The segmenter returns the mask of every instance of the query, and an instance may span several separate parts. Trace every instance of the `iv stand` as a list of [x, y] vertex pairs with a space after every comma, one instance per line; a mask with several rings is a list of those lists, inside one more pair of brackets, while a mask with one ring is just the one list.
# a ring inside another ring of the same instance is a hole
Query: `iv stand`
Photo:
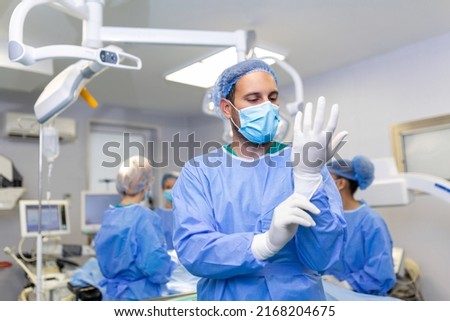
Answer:
[[36, 241], [36, 254], [37, 258], [36, 263], [36, 291], [36, 301], [41, 301], [42, 285], [42, 237], [41, 223], [42, 219], [42, 204], [43, 192], [42, 179], [43, 157], [43, 131], [44, 125], [40, 123], [39, 146], [39, 150], [38, 173], [38, 233]]

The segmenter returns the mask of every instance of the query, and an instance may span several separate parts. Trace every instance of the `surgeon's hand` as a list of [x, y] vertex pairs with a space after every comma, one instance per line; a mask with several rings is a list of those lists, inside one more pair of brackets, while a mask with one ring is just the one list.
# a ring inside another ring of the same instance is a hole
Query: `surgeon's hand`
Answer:
[[338, 120], [338, 104], [333, 104], [329, 119], [324, 129], [325, 115], [325, 109], [326, 101], [324, 97], [319, 97], [317, 104], [317, 109], [315, 114], [314, 121], [312, 120], [313, 108], [312, 103], [307, 103], [304, 109], [304, 113], [298, 112], [295, 119], [294, 133], [291, 159], [294, 166], [294, 180], [295, 192], [302, 194], [309, 199], [320, 185], [322, 181], [321, 172], [322, 167], [330, 160], [335, 153], [343, 144], [343, 140], [347, 135], [346, 131], [341, 132], [332, 139]]
[[252, 250], [254, 254], [258, 259], [263, 260], [274, 255], [290, 241], [295, 234], [299, 225], [307, 227], [315, 226], [316, 225], [310, 214], [317, 214], [320, 212], [318, 208], [302, 195], [295, 192], [275, 208], [270, 228], [267, 232], [255, 236], [252, 245]]

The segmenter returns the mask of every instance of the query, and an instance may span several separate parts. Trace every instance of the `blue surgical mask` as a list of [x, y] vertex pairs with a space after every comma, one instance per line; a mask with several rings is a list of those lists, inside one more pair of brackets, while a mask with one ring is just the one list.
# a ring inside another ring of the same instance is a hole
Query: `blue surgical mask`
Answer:
[[172, 202], [172, 190], [170, 189], [165, 189], [163, 192], [163, 196], [167, 201]]
[[[279, 122], [279, 107], [271, 102], [267, 100], [266, 102], [239, 110], [230, 102], [231, 105], [237, 110], [239, 114], [241, 127], [237, 129], [241, 134], [251, 142], [259, 144], [269, 143], [275, 136]], [[236, 127], [238, 127], [232, 119], [231, 120]]]

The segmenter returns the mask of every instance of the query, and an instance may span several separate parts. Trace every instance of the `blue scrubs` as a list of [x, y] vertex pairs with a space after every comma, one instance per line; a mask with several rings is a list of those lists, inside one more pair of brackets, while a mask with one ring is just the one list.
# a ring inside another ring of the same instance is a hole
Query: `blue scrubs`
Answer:
[[162, 208], [158, 208], [154, 210], [159, 216], [161, 219], [163, 232], [166, 242], [167, 246], [167, 250], [174, 250], [172, 238], [173, 230], [173, 211], [172, 209]]
[[100, 268], [105, 279], [101, 283], [105, 288], [104, 300], [141, 300], [166, 294], [166, 284], [169, 280], [174, 264], [167, 252], [164, 238], [161, 228], [161, 221], [157, 214], [142, 205], [132, 204], [133, 205], [111, 207], [105, 211], [101, 228], [94, 240], [96, 254]]
[[231, 154], [225, 147], [194, 158], [185, 165], [173, 189], [174, 219], [174, 245], [181, 263], [194, 275], [201, 277], [197, 287], [197, 300], [326, 300], [319, 271], [323, 271], [334, 263], [339, 257], [344, 238], [345, 222], [342, 216], [342, 208], [341, 199], [334, 182], [326, 169], [322, 171], [324, 182], [310, 200], [322, 211], [319, 215], [312, 215], [317, 225], [312, 228], [299, 227], [297, 233], [291, 241], [275, 255], [267, 260], [261, 261], [256, 259], [250, 249], [254, 235], [269, 230], [274, 208], [293, 193], [294, 189], [292, 165], [290, 166], [291, 148], [281, 144], [275, 144], [276, 150], [256, 160], [243, 159]]
[[352, 287], [357, 292], [368, 294], [384, 296], [394, 285], [396, 281], [392, 253], [393, 243], [388, 229], [383, 218], [366, 204], [362, 202], [361, 206], [354, 210], [344, 212], [344, 216], [347, 222], [347, 238], [342, 255], [342, 260], [329, 269], [325, 274], [331, 274], [341, 281], [346, 280]]

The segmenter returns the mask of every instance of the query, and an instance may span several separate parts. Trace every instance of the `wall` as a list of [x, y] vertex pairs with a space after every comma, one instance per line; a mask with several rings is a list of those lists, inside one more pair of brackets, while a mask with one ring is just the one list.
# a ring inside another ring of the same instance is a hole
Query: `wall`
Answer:
[[[329, 103], [340, 103], [340, 112], [339, 129], [349, 131], [348, 142], [339, 153], [342, 157], [351, 157], [358, 152], [372, 158], [393, 157], [391, 143], [390, 126], [396, 123], [442, 115], [450, 113], [448, 105], [450, 98], [448, 87], [450, 83], [450, 33], [385, 55], [381, 56], [305, 81], [305, 90], [307, 101], [316, 101], [318, 96], [324, 95]], [[426, 300], [450, 300], [450, 287], [443, 280], [447, 279], [450, 260], [447, 249], [450, 242], [450, 204], [429, 195], [418, 195], [415, 202], [407, 206], [376, 209], [385, 217], [393, 236], [394, 243], [405, 249], [407, 255], [417, 262], [422, 272], [422, 294]], [[437, 160], [450, 165], [450, 159]]]

